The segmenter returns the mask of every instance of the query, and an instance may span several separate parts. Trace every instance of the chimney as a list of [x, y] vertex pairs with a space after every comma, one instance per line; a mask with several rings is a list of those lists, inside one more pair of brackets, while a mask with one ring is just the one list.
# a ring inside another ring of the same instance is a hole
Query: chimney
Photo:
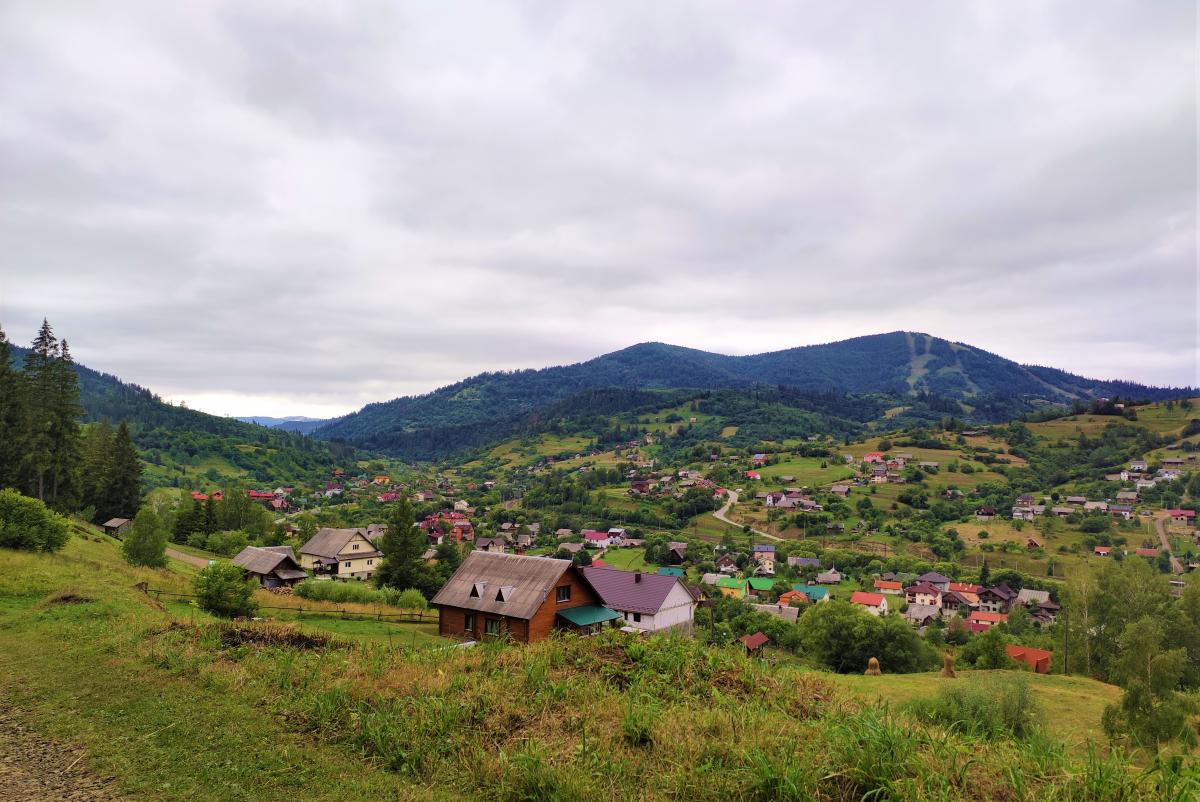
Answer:
[[640, 583], [642, 580], [642, 574], [640, 571], [635, 573], [635, 583]]

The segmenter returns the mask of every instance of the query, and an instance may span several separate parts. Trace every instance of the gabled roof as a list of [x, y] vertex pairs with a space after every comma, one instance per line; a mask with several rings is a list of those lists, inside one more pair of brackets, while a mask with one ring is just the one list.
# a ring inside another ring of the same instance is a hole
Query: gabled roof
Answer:
[[101, 528], [116, 528], [130, 523], [130, 519], [120, 518], [112, 518], [103, 524]]
[[951, 582], [951, 578], [936, 572], [929, 572], [922, 575], [917, 578], [917, 583], [926, 582], [933, 584], [947, 584]]
[[332, 558], [338, 557], [342, 549], [357, 535], [367, 539], [367, 530], [360, 528], [349, 528], [345, 529], [331, 528], [322, 528], [307, 542], [300, 549], [300, 553]]
[[902, 590], [902, 585], [898, 582], [879, 579], [874, 581], [874, 587], [878, 590]]
[[993, 595], [1003, 600], [1008, 601], [1014, 600], [1018, 597], [1018, 593], [1014, 591], [1005, 584], [1002, 584], [997, 586], [985, 588], [978, 594], [982, 596], [985, 593]]
[[654, 614], [660, 611], [670, 593], [681, 581], [677, 576], [660, 574], [640, 573], [623, 571], [607, 567], [582, 567], [581, 572], [584, 578], [600, 597], [604, 605], [620, 611]]
[[301, 578], [307, 576], [297, 563], [290, 546], [262, 547], [248, 546], [233, 558], [232, 562], [254, 574], [265, 575], [273, 572], [285, 579]]
[[1022, 603], [1027, 604], [1040, 604], [1050, 599], [1049, 592], [1045, 591], [1024, 588], [1017, 594], [1017, 600]]
[[747, 584], [745, 579], [741, 579], [734, 577], [722, 577], [716, 582], [716, 587], [720, 588], [739, 589], [744, 590]]
[[970, 613], [969, 621], [976, 623], [1005, 623], [1008, 619], [1007, 614], [994, 612], [980, 611], [974, 611]]
[[757, 591], [763, 591], [770, 590], [774, 584], [774, 579], [767, 577], [752, 577], [746, 580], [749, 583], [750, 587]]
[[855, 591], [851, 596], [850, 603], [854, 604], [878, 607], [882, 605], [884, 601], [884, 596], [880, 594], [861, 591]]
[[[529, 619], [536, 612], [551, 590], [565, 573], [573, 567], [570, 561], [542, 557], [524, 556], [475, 550], [470, 552], [459, 567], [430, 603], [435, 606], [450, 606], [500, 614], [515, 618]], [[506, 589], [504, 601], [497, 601], [497, 595], [502, 589]]]
[[769, 638], [761, 630], [749, 635], [744, 636], [738, 639], [747, 649], [752, 651], [760, 648], [764, 646], [769, 642]]
[[911, 587], [905, 588], [905, 593], [920, 594], [939, 595], [942, 591], [937, 587], [927, 582], [921, 582]]

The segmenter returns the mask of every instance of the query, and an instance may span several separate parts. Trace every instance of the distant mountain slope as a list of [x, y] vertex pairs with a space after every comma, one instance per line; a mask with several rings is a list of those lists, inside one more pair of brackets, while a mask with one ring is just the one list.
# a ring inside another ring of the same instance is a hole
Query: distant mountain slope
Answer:
[[242, 416], [235, 419], [242, 422], [255, 424], [269, 428], [301, 433], [308, 433], [330, 422], [330, 419], [320, 419], [301, 416], [275, 417], [261, 416]]
[[[115, 423], [128, 421], [136, 444], [148, 462], [190, 463], [215, 454], [256, 480], [269, 481], [276, 477], [293, 479], [316, 473], [324, 474], [353, 450], [344, 445], [317, 441], [299, 434], [209, 414], [166, 403], [152, 391], [77, 363], [75, 367], [80, 382], [81, 402], [88, 422], [107, 418]], [[14, 345], [14, 362], [20, 366], [28, 349]]]
[[994, 399], [1019, 399], [1028, 406], [1115, 394], [1152, 399], [1181, 395], [1181, 391], [1152, 388], [1131, 383], [1088, 380], [1057, 370], [1024, 366], [983, 350], [920, 333], [894, 332], [749, 356], [729, 356], [659, 343], [643, 343], [578, 364], [535, 370], [481, 374], [422, 396], [405, 397], [368, 405], [359, 411], [316, 428], [314, 435], [404, 456], [436, 450], [439, 437], [457, 445], [499, 432], [530, 414], [590, 390], [605, 388], [646, 389], [681, 388], [704, 389], [736, 389], [761, 385], [784, 386], [810, 392], [913, 394], [921, 391], [988, 409], [997, 408]]

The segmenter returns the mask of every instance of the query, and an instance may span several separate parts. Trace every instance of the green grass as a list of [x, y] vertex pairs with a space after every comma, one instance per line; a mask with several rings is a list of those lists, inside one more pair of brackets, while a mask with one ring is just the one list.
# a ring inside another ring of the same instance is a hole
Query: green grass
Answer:
[[628, 571], [656, 571], [660, 566], [646, 562], [644, 549], [609, 548], [601, 558], [605, 563], [615, 568]]
[[[187, 576], [166, 570], [133, 569], [121, 563], [112, 540], [74, 538], [61, 555], [0, 554], [0, 697], [36, 730], [87, 747], [86, 766], [114, 780], [126, 798], [142, 800], [366, 800], [395, 799], [694, 800], [712, 802], [746, 799], [929, 801], [1135, 799], [1165, 798], [1151, 787], [1160, 775], [1133, 773], [1123, 755], [1076, 757], [1055, 745], [1002, 739], [986, 743], [932, 725], [919, 727], [894, 709], [901, 700], [933, 690], [933, 676], [838, 677], [748, 658], [736, 648], [710, 648], [687, 638], [632, 637], [613, 631], [594, 639], [563, 637], [524, 648], [496, 642], [471, 649], [409, 647], [341, 631], [332, 645], [301, 641], [276, 624], [219, 624], [204, 615], [162, 606], [133, 588], [141, 580], [157, 586], [186, 586]], [[1105, 687], [1083, 679], [1033, 678], [1049, 717], [1082, 729], [1110, 696]], [[84, 602], [55, 605], [49, 597], [68, 588]], [[874, 697], [890, 702], [892, 710], [876, 709]]]

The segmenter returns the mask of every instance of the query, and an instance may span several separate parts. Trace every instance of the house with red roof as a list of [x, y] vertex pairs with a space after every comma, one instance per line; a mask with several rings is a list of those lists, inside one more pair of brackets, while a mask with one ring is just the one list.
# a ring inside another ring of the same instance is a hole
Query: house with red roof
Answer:
[[939, 588], [928, 582], [921, 582], [915, 585], [905, 588], [904, 592], [907, 603], [926, 606], [941, 607], [942, 592]]
[[985, 630], [990, 628], [995, 625], [1007, 622], [1008, 618], [1007, 614], [995, 612], [981, 611], [972, 611], [968, 619], [968, 626], [980, 626]]
[[1007, 655], [1012, 659], [1026, 664], [1037, 674], [1046, 674], [1050, 671], [1052, 652], [1036, 648], [1010, 644], [1005, 646]]
[[1196, 518], [1196, 514], [1195, 510], [1185, 509], [1171, 509], [1166, 512], [1174, 524], [1186, 526], [1191, 526], [1195, 524]]
[[742, 636], [739, 640], [745, 648], [748, 656], [759, 656], [770, 639], [764, 633], [758, 631], [750, 635]]
[[585, 545], [592, 548], [603, 548], [611, 546], [619, 545], [620, 540], [620, 536], [612, 534], [608, 531], [590, 530], [584, 530], [582, 534], [583, 536]]
[[873, 615], [879, 616], [887, 614], [888, 610], [888, 603], [886, 597], [880, 593], [873, 593], [862, 591], [856, 591], [851, 595], [850, 604], [861, 606]]
[[748, 471], [744, 473], [746, 478], [752, 480], [761, 480], [761, 476], [759, 472], [755, 471]]
[[1159, 554], [1159, 550], [1155, 548], [1146, 548], [1142, 547], [1135, 550], [1136, 555], [1144, 557], [1157, 558]]
[[1094, 554], [1099, 557], [1110, 557], [1111, 548], [1107, 546], [1098, 545], [1094, 547]]
[[865, 464], [880, 464], [884, 462], [884, 453], [876, 451], [865, 453], [861, 461]]
[[877, 579], [874, 582], [874, 587], [877, 592], [887, 595], [900, 595], [904, 592], [902, 582]]

